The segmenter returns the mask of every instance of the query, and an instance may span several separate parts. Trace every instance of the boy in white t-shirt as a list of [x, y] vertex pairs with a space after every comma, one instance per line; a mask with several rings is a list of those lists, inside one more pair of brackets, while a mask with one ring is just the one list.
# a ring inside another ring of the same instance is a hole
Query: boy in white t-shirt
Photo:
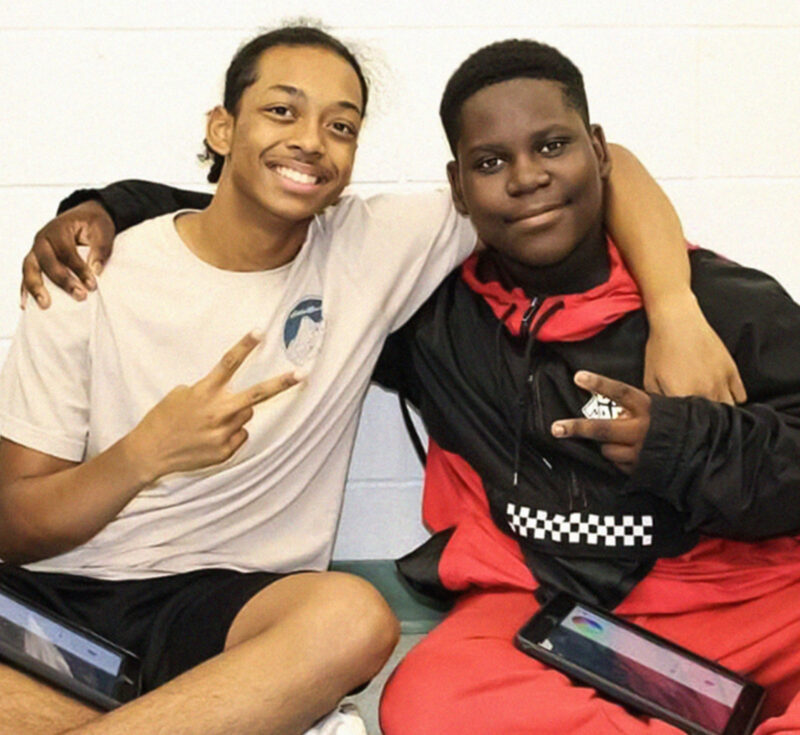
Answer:
[[[313, 216], [337, 199], [349, 179], [366, 96], [358, 66], [333, 39], [307, 28], [299, 39], [280, 33], [252, 50], [257, 78], [245, 86], [233, 115], [219, 107], [209, 116], [208, 144], [227, 157], [214, 201], [206, 210], [149, 221], [118, 239], [119, 267], [111, 263], [98, 291], [83, 303], [60, 297], [49, 312], [28, 309], [2, 378], [2, 442], [0, 446], [0, 552], [4, 583], [34, 599], [55, 598], [68, 615], [142, 654], [146, 686], [155, 690], [130, 705], [98, 718], [96, 713], [4, 667], [0, 672], [5, 697], [0, 730], [18, 733], [162, 733], [301, 732], [381, 668], [396, 640], [397, 625], [387, 605], [370, 585], [347, 575], [283, 572], [324, 569], [340, 505], [350, 437], [355, 428], [363, 379], [342, 374], [380, 349], [383, 333], [421, 300], [472, 245], [473, 235], [465, 226], [460, 248], [418, 238], [417, 253], [395, 257], [393, 281], [365, 294], [357, 291], [359, 272], [379, 265], [361, 261], [363, 243], [347, 242], [347, 222], [361, 223], [365, 205], [342, 204], [322, 219]], [[364, 346], [335, 344], [348, 325], [329, 316], [337, 299], [364, 304], [358, 323]], [[296, 381], [313, 366], [314, 378], [301, 388]], [[444, 199], [435, 205], [440, 223], [449, 210]], [[299, 339], [306, 335], [302, 349], [284, 350]], [[419, 273], [430, 267], [430, 287]], [[224, 354], [217, 366], [207, 356]], [[454, 234], [442, 227], [441, 240]]]
[[[222, 158], [218, 190], [207, 209], [157, 217], [123, 234], [95, 294], [75, 302], [55, 293], [53, 313], [27, 310], [0, 385], [0, 580], [28, 596], [44, 602], [143, 656], [148, 695], [104, 717], [2, 666], [0, 684], [7, 695], [0, 719], [20, 733], [248, 733], [301, 732], [382, 666], [397, 638], [396, 620], [374, 589], [354, 577], [326, 572], [360, 406], [384, 338], [403, 323], [472, 247], [475, 234], [443, 196], [338, 200], [350, 174], [368, 92], [357, 62], [340, 42], [313, 28], [288, 28], [258, 37], [238, 53], [228, 72], [225, 105], [211, 112], [207, 129], [208, 146]], [[674, 274], [659, 252], [660, 273], [650, 282], [652, 298], [662, 298]], [[209, 363], [246, 333], [215, 367]]]

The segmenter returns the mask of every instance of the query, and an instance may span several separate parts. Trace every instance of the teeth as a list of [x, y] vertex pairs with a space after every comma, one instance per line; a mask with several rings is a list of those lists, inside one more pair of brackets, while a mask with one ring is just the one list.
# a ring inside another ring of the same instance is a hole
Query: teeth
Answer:
[[275, 171], [281, 176], [302, 184], [316, 184], [320, 181], [318, 177], [306, 174], [284, 166], [276, 166]]

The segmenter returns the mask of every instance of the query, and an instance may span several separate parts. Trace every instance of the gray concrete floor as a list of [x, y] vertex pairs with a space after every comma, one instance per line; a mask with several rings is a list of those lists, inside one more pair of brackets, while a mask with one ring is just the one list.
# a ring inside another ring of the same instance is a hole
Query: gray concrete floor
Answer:
[[402, 634], [397, 646], [389, 660], [379, 674], [375, 677], [364, 691], [347, 699], [357, 706], [366, 725], [369, 735], [381, 735], [378, 719], [378, 706], [380, 695], [389, 676], [408, 651], [419, 641], [423, 638], [425, 634]]

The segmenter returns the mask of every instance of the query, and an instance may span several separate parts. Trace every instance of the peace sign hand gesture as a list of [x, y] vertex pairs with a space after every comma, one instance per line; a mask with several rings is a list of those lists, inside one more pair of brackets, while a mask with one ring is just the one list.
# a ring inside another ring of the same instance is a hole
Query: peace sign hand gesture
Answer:
[[578, 371], [574, 378], [576, 385], [590, 392], [602, 395], [612, 400], [623, 409], [619, 417], [612, 419], [566, 419], [553, 422], [551, 429], [553, 436], [560, 438], [578, 438], [589, 439], [601, 443], [601, 453], [625, 474], [631, 474], [636, 467], [641, 449], [650, 426], [650, 416], [651, 398], [646, 392], [622, 382], [586, 371]]
[[191, 386], [182, 385], [175, 388], [150, 410], [128, 436], [140, 463], [144, 481], [148, 483], [172, 472], [193, 470], [221, 463], [233, 455], [247, 440], [248, 434], [244, 426], [254, 415], [254, 406], [265, 401], [303, 380], [301, 374], [288, 372], [255, 384], [237, 393], [230, 391], [228, 385], [234, 374], [262, 338], [258, 333], [249, 333], [228, 351], [207, 375]]

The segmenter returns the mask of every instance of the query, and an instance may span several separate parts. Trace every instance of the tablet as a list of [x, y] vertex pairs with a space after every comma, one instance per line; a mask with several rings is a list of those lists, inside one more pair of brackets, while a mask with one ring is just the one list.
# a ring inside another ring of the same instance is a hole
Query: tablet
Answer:
[[140, 661], [135, 655], [74, 624], [35, 605], [0, 584], [0, 658], [21, 670], [43, 679], [104, 710], [112, 709], [140, 694]]
[[631, 708], [664, 720], [691, 733], [703, 735], [748, 735], [755, 726], [764, 695], [763, 688], [737, 674], [599, 608], [560, 594], [538, 612], [517, 633], [515, 643], [521, 650]]

